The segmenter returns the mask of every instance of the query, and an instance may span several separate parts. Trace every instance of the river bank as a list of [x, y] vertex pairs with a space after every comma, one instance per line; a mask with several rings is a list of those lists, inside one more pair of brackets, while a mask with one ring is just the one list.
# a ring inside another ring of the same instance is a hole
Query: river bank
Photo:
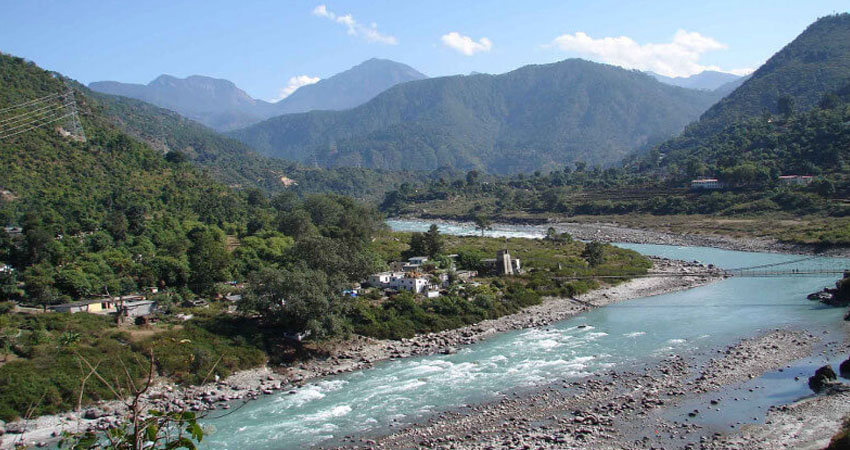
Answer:
[[[830, 358], [847, 353], [846, 331], [842, 336], [819, 336], [796, 330], [774, 330], [709, 354], [671, 355], [654, 364], [629, 371], [610, 371], [577, 381], [561, 380], [531, 393], [514, 394], [501, 400], [442, 414], [424, 423], [404, 428], [387, 435], [350, 440], [343, 448], [458, 448], [462, 449], [529, 448], [645, 449], [650, 448], [821, 448], [838, 429], [841, 419], [850, 409], [847, 392], [818, 396], [784, 407], [772, 408], [763, 424], [746, 425], [742, 434], [737, 433], [741, 421], [722, 433], [699, 423], [700, 417], [712, 410], [722, 414], [745, 402], [763, 386], [746, 383], [769, 371], [780, 369], [814, 352]], [[688, 411], [680, 415], [669, 414], [685, 405]], [[805, 383], [805, 378], [799, 378], [796, 382]]]
[[[576, 239], [609, 243], [651, 244], [696, 247], [709, 247], [728, 250], [773, 253], [814, 255], [836, 257], [850, 257], [850, 248], [843, 247], [835, 248], [823, 248], [816, 246], [781, 242], [775, 239], [763, 237], [737, 237], [714, 234], [674, 233], [629, 227], [611, 222], [553, 222], [520, 220], [513, 222], [509, 222], [505, 224], [525, 228], [539, 230], [541, 237], [545, 232], [546, 228], [553, 227], [559, 232], [568, 232]], [[424, 221], [430, 223], [459, 225], [465, 222], [435, 218], [406, 217], [405, 219]]]
[[[499, 333], [530, 327], [544, 326], [600, 306], [626, 300], [678, 291], [706, 284], [721, 279], [721, 273], [705, 276], [706, 268], [700, 264], [652, 257], [653, 267], [650, 272], [659, 276], [635, 279], [625, 283], [592, 291], [575, 299], [563, 298], [548, 298], [541, 304], [511, 315], [454, 330], [420, 336], [400, 341], [384, 341], [359, 337], [337, 343], [329, 348], [327, 357], [284, 368], [261, 368], [240, 372], [219, 382], [183, 390], [161, 380], [147, 395], [148, 408], [164, 410], [185, 409], [200, 411], [221, 411], [236, 408], [246, 401], [279, 392], [296, 392], [297, 387], [320, 377], [366, 369], [381, 361], [430, 354], [455, 352], [458, 347], [475, 343]], [[72, 432], [102, 429], [116, 423], [124, 408], [119, 402], [110, 402], [81, 411], [42, 417], [25, 422], [7, 426], [7, 431], [15, 431], [4, 436], [0, 448], [10, 448], [17, 442], [24, 442], [34, 445], [52, 440], [63, 431]]]

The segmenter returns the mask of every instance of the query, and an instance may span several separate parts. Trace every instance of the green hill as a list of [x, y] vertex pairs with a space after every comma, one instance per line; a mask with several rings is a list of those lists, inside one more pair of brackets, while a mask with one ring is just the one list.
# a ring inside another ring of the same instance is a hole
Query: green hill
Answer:
[[716, 94], [664, 85], [648, 75], [611, 66], [573, 59], [552, 64], [527, 66], [502, 75], [453, 76], [408, 82], [391, 88], [367, 103], [351, 110], [335, 112], [321, 111], [280, 116], [229, 134], [268, 156], [332, 166], [359, 166], [383, 169], [430, 170], [446, 165], [461, 169], [481, 169], [498, 173], [524, 172], [559, 166], [578, 160], [594, 164], [612, 164], [636, 149], [652, 146], [675, 134], [717, 100]]
[[[701, 119], [679, 136], [660, 145], [657, 152], [652, 152], [641, 162], [644, 168], [663, 167], [665, 173], [684, 178], [705, 175], [726, 176], [735, 181], [736, 173], [751, 172], [754, 166], [765, 177], [788, 173], [813, 175], [846, 172], [846, 165], [850, 160], [848, 134], [850, 130], [846, 102], [850, 93], [850, 13], [823, 17], [811, 25], [799, 36], [772, 57], [741, 86], [706, 112]], [[784, 110], [779, 111], [779, 103], [784, 103]]]
[[[187, 165], [169, 163], [157, 152], [114, 127], [101, 113], [100, 105], [77, 91], [76, 98], [80, 118], [88, 139], [84, 142], [61, 136], [52, 125], [36, 128], [24, 134], [0, 140], [0, 165], [3, 169], [2, 186], [13, 193], [17, 200], [4, 203], [2, 210], [6, 222], [17, 219], [27, 212], [35, 212], [44, 217], [56, 215], [52, 220], [63, 221], [66, 234], [89, 230], [102, 222], [111, 211], [136, 208], [148, 214], [167, 213], [173, 217], [225, 221], [235, 218], [238, 214], [232, 192]], [[67, 91], [61, 78], [19, 58], [0, 54], [0, 108]], [[60, 121], [57, 126], [66, 126]]]
[[423, 173], [397, 172], [348, 167], [326, 169], [311, 167], [289, 161], [266, 157], [257, 153], [244, 143], [222, 135], [192, 120], [183, 117], [172, 111], [130, 98], [93, 92], [80, 85], [81, 90], [102, 106], [103, 115], [125, 132], [146, 142], [152, 147], [162, 152], [179, 152], [194, 164], [208, 172], [216, 180], [238, 189], [258, 188], [267, 192], [293, 191], [300, 195], [315, 193], [334, 193], [371, 201], [380, 200], [387, 191], [397, 188], [401, 183], [422, 180], [427, 176]]
[[850, 14], [846, 13], [824, 17], [813, 23], [799, 36], [773, 56], [762, 66], [740, 87], [706, 111], [701, 119], [700, 129], [728, 124], [737, 119], [759, 115], [764, 112], [779, 113], [778, 107], [779, 99], [784, 96], [790, 97], [796, 110], [803, 111], [811, 109], [817, 105], [824, 93], [836, 91], [850, 83]]

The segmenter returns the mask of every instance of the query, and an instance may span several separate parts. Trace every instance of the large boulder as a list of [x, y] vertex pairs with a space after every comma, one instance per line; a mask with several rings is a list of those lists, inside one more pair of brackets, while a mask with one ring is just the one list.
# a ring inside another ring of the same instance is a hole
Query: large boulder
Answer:
[[83, 415], [83, 419], [91, 420], [98, 419], [107, 415], [108, 415], [108, 412], [96, 408], [92, 408], [85, 411]]
[[839, 372], [841, 376], [841, 377], [850, 379], [850, 357], [848, 357], [848, 359], [842, 362], [839, 367]]
[[818, 369], [813, 376], [808, 379], [808, 384], [811, 389], [816, 392], [820, 392], [837, 381], [837, 376], [831, 366], [826, 365]]
[[25, 430], [25, 424], [22, 422], [14, 422], [6, 424], [5, 428], [5, 432], [11, 434], [22, 434]]

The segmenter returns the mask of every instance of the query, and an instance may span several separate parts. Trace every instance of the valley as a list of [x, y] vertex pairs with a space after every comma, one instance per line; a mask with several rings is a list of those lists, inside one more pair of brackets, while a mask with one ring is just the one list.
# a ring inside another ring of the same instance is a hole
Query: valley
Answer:
[[[718, 5], [585, 5], [570, 7], [542, 0], [532, 7], [501, 2], [435, 11], [434, 4], [350, 4], [284, 5], [247, 1], [239, 5], [133, 4], [79, 8], [73, 1], [35, 8], [29, 2], [4, 5], [11, 19], [0, 31], [0, 399], [0, 448], [155, 449], [421, 448], [842, 449], [850, 442], [850, 15], [828, 4]], [[60, 52], [49, 45], [66, 26], [56, 18], [82, 9]]]

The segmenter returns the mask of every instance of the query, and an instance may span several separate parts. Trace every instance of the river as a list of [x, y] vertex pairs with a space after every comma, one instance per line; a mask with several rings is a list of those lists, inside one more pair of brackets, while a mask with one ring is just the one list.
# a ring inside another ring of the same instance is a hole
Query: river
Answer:
[[[435, 413], [472, 404], [499, 399], [503, 396], [541, 386], [557, 379], [582, 377], [595, 372], [650, 363], [672, 353], [689, 353], [731, 345], [744, 338], [776, 328], [796, 328], [821, 333], [839, 333], [844, 309], [826, 307], [805, 299], [807, 294], [835, 282], [834, 277], [788, 277], [780, 278], [735, 278], [682, 292], [643, 298], [599, 308], [547, 327], [505, 333], [464, 348], [454, 355], [437, 355], [382, 362], [373, 368], [309, 383], [292, 394], [281, 393], [262, 398], [227, 413], [217, 411], [204, 421], [214, 431], [203, 440], [203, 449], [287, 449], [334, 442], [344, 436], [371, 434], [419, 421]], [[644, 254], [711, 263], [725, 269], [798, 260], [801, 256], [740, 252], [699, 247], [619, 244]], [[766, 386], [750, 404], [751, 408], [792, 401], [809, 393], [803, 384], [784, 376], [767, 375], [761, 382]], [[488, 235], [514, 237], [541, 237], [546, 227], [523, 226], [495, 226]], [[390, 226], [395, 230], [418, 231], [427, 230], [428, 222], [390, 221]], [[471, 226], [441, 224], [442, 233], [471, 234], [476, 232]], [[788, 267], [804, 269], [828, 260], [824, 258], [800, 262]], [[753, 412], [742, 406], [739, 414], [752, 416]], [[807, 369], [813, 360], [798, 362]]]

